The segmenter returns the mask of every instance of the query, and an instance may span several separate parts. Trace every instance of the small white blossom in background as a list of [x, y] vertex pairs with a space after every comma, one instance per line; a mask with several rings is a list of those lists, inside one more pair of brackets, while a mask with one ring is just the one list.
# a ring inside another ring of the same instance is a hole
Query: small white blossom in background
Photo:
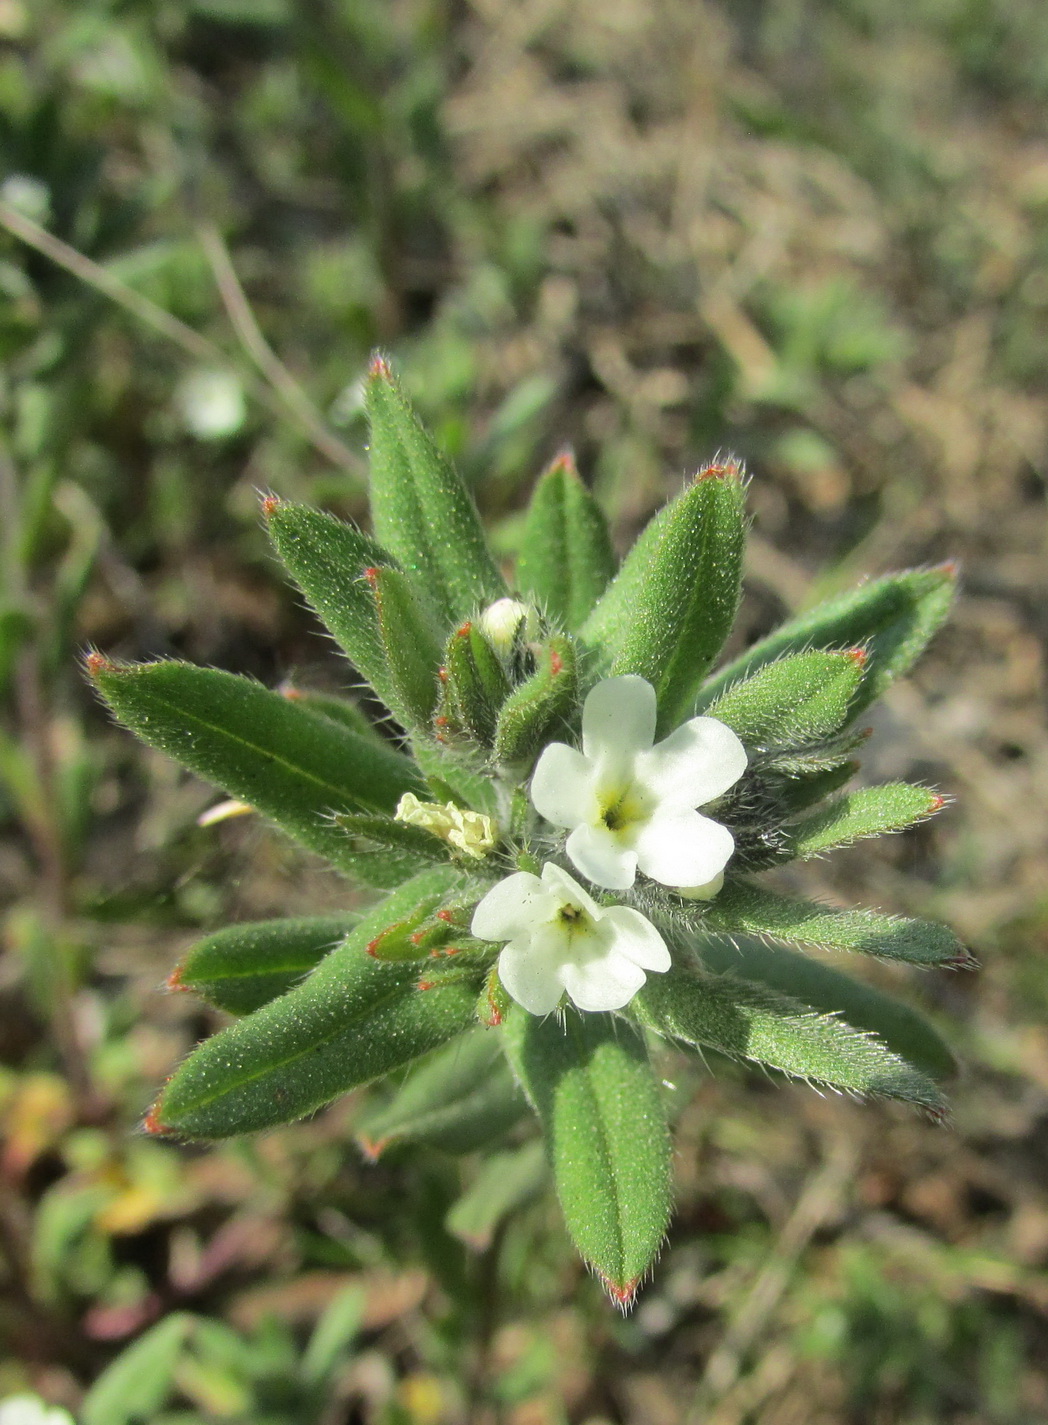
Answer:
[[544, 864], [540, 878], [528, 872], [515, 873], [493, 887], [477, 905], [470, 930], [479, 939], [507, 942], [498, 960], [498, 973], [505, 991], [528, 1012], [542, 1016], [555, 1009], [565, 992], [578, 1008], [588, 1011], [610, 1011], [625, 1007], [645, 982], [647, 972], [664, 972], [670, 968], [670, 954], [658, 930], [640, 912], [624, 906], [600, 907], [569, 874], [551, 863]]
[[497, 827], [491, 818], [484, 813], [463, 809], [452, 803], [429, 803], [420, 801], [413, 793], [406, 793], [401, 798], [394, 815], [396, 820], [422, 828], [476, 859], [481, 859], [493, 849], [498, 839]]
[[191, 434], [202, 440], [217, 440], [233, 435], [242, 427], [246, 418], [246, 402], [242, 384], [233, 372], [200, 368], [187, 374], [178, 385], [175, 395], [175, 403], [184, 424]]
[[711, 717], [692, 718], [655, 746], [656, 696], [653, 687], [639, 676], [627, 675], [600, 681], [587, 696], [583, 711], [581, 752], [560, 742], [547, 745], [538, 762], [531, 783], [531, 799], [537, 811], [553, 824], [570, 829], [565, 851], [575, 867], [595, 884], [611, 889], [627, 889], [633, 885], [638, 869], [654, 881], [706, 895], [734, 852], [734, 840], [727, 828], [695, 810], [725, 793], [744, 772], [748, 760], [740, 739], [726, 725]]
[[0, 1402], [0, 1425], [75, 1425], [73, 1418], [67, 1411], [59, 1407], [51, 1407], [35, 1395], [26, 1393], [15, 1396], [8, 1397]]
[[[24, 216], [40, 224], [47, 224], [51, 216], [51, 193], [47, 184], [33, 175], [21, 173], [12, 173], [0, 185], [0, 198]], [[5, 37], [0, 23], [0, 39]], [[2, 10], [0, 10], [0, 22], [2, 21]]]

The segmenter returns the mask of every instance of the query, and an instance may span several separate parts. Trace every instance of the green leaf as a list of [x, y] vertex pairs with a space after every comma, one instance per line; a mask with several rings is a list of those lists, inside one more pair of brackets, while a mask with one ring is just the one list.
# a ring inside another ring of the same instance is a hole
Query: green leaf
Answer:
[[875, 700], [895, 678], [909, 669], [947, 616], [955, 590], [956, 576], [953, 566], [945, 565], [930, 569], [919, 569], [888, 575], [824, 603], [781, 626], [720, 671], [702, 691], [703, 709], [743, 677], [786, 654], [812, 649], [838, 649], [863, 645], [868, 655], [865, 680], [852, 705], [852, 717]]
[[232, 796], [245, 801], [312, 850], [347, 870], [355, 868], [348, 839], [331, 818], [334, 811], [391, 811], [404, 791], [421, 789], [421, 778], [410, 760], [395, 751], [364, 738], [242, 676], [172, 661], [122, 667], [95, 658], [88, 662], [93, 681], [116, 715], [141, 737]]
[[301, 1362], [301, 1376], [306, 1385], [319, 1386], [327, 1384], [332, 1374], [345, 1357], [360, 1333], [367, 1304], [367, 1293], [360, 1285], [351, 1284], [338, 1293], [326, 1307], [311, 1335]]
[[347, 698], [332, 694], [303, 689], [284, 683], [279, 690], [282, 696], [305, 707], [310, 712], [321, 715], [359, 735], [387, 746], [375, 725], [360, 706]]
[[336, 813], [334, 817], [337, 826], [353, 839], [354, 857], [386, 856], [393, 862], [411, 866], [413, 872], [422, 869], [426, 863], [446, 863], [452, 858], [449, 844], [423, 828], [385, 817], [348, 813]]
[[[731, 630], [738, 604], [745, 533], [745, 496], [737, 466], [707, 467], [657, 522], [657, 538], [638, 541], [606, 595], [615, 610], [610, 620], [600, 602], [581, 631], [584, 641], [601, 644], [601, 663], [611, 675], [636, 674], [648, 680], [657, 690], [660, 732], [670, 729], [692, 714], [699, 686]], [[628, 596], [621, 600], [616, 587], [621, 581]], [[634, 567], [642, 559], [642, 573]]]
[[537, 482], [527, 513], [520, 555], [517, 564], [517, 580], [521, 590], [535, 594], [548, 617], [570, 632], [582, 625], [615, 573], [616, 564], [606, 520], [601, 509], [579, 477], [572, 454], [560, 455]]
[[169, 980], [170, 987], [191, 990], [213, 1005], [235, 1015], [247, 1014], [288, 991], [346, 936], [359, 920], [359, 915], [349, 914], [243, 923], [219, 930], [195, 944]]
[[929, 817], [943, 806], [943, 797], [922, 787], [903, 783], [887, 783], [845, 794], [790, 826], [790, 845], [794, 856], [805, 860], [826, 850], [851, 844], [858, 840], [905, 829]]
[[751, 676], [733, 685], [705, 710], [726, 724], [751, 748], [765, 750], [795, 748], [822, 741], [834, 735], [849, 720], [851, 704], [863, 680], [865, 655], [860, 649], [847, 652], [812, 651], [785, 657], [763, 667]]
[[481, 1029], [463, 1035], [416, 1067], [389, 1103], [376, 1106], [357, 1119], [353, 1132], [369, 1158], [376, 1159], [390, 1146], [404, 1141], [425, 1143], [456, 1155], [493, 1147], [527, 1111], [527, 1105], [506, 1064], [499, 1036], [489, 1030]]
[[567, 731], [577, 698], [577, 670], [575, 645], [571, 637], [554, 635], [537, 653], [537, 671], [513, 691], [503, 704], [498, 720], [494, 749], [497, 763], [522, 778], [530, 768], [542, 747], [560, 731]]
[[858, 761], [849, 759], [834, 767], [774, 776], [773, 784], [776, 802], [789, 814], [798, 813], [838, 791], [858, 772], [860, 765]]
[[83, 1425], [138, 1425], [153, 1418], [174, 1390], [176, 1371], [183, 1352], [184, 1341], [195, 1320], [191, 1315], [182, 1312], [169, 1315], [150, 1328], [112, 1362], [93, 1384], [81, 1404], [80, 1414]]
[[948, 1077], [957, 1071], [951, 1050], [927, 1021], [908, 1006], [808, 956], [742, 936], [709, 936], [696, 939], [694, 946], [704, 965], [713, 971], [767, 986], [823, 1013], [840, 1013], [853, 1028], [876, 1033], [892, 1050], [934, 1078]]
[[420, 904], [449, 893], [458, 883], [454, 872], [438, 869], [424, 873], [398, 889], [356, 927], [301, 985], [207, 1040], [178, 1068], [146, 1122], [150, 1131], [200, 1138], [222, 1138], [290, 1122], [317, 1109], [349, 1089], [379, 1077], [438, 1047], [472, 1024], [481, 972], [419, 991], [416, 965], [378, 962], [366, 953], [367, 946], [390, 922], [407, 917]]
[[270, 498], [263, 502], [269, 534], [278, 554], [332, 636], [388, 708], [401, 716], [380, 633], [375, 599], [366, 577], [367, 570], [391, 564], [391, 558], [380, 546], [352, 526], [321, 510], [302, 504]]
[[945, 1100], [933, 1081], [870, 1033], [854, 1029], [835, 1014], [817, 1012], [799, 1001], [728, 975], [712, 975], [679, 964], [664, 974], [650, 976], [632, 1003], [640, 1021], [664, 1036], [697, 1046], [705, 1046], [732, 1057], [750, 1059], [793, 1076], [864, 1095], [894, 1098], [915, 1104], [937, 1114], [945, 1113]]
[[509, 691], [508, 678], [494, 650], [472, 622], [465, 622], [450, 635], [444, 652], [442, 677], [441, 712], [444, 721], [438, 724], [452, 735], [459, 732], [483, 747], [490, 747], [494, 737], [498, 713]]
[[476, 610], [507, 594], [506, 586], [492, 559], [473, 501], [459, 477], [427, 433], [383, 360], [373, 361], [367, 385], [366, 401], [371, 427], [370, 467], [372, 516], [377, 537], [409, 573], [418, 576], [448, 626], [472, 616]]
[[443, 641], [435, 621], [405, 575], [398, 570], [388, 567], [378, 567], [368, 571], [367, 577], [376, 603], [380, 635], [398, 712], [406, 717], [408, 727], [431, 734], [430, 720], [437, 700], [438, 674], [442, 659]]
[[476, 1250], [483, 1251], [491, 1245], [497, 1228], [504, 1219], [539, 1193], [548, 1177], [548, 1166], [543, 1142], [536, 1140], [516, 1149], [498, 1153], [485, 1162], [470, 1187], [453, 1205], [446, 1216], [445, 1225], [449, 1232]]
[[884, 914], [870, 910], [835, 910], [812, 902], [782, 896], [750, 883], [730, 881], [710, 904], [703, 921], [713, 930], [766, 936], [795, 945], [832, 950], [850, 951], [920, 965], [947, 965], [957, 968], [974, 964], [964, 946], [945, 925]]
[[569, 1231], [582, 1256], [600, 1276], [613, 1299], [625, 1307], [631, 1300], [663, 1241], [670, 1210], [670, 1144], [665, 1111], [642, 1038], [623, 1021], [606, 1014], [566, 1012], [564, 1016], [539, 1019], [514, 1006], [504, 1025], [507, 1053], [514, 1070], [542, 1121], [558, 1193]]

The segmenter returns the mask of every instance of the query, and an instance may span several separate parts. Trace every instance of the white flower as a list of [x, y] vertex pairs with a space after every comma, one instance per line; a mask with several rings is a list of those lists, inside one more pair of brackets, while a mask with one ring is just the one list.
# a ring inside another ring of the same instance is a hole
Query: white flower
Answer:
[[656, 696], [651, 684], [638, 676], [628, 675], [601, 681], [589, 693], [583, 709], [582, 752], [561, 743], [548, 744], [538, 761], [531, 784], [531, 799], [538, 812], [553, 824], [571, 829], [565, 849], [575, 867], [597, 885], [612, 889], [626, 889], [633, 885], [637, 870], [669, 887], [706, 887], [722, 872], [734, 850], [734, 839], [728, 829], [695, 810], [724, 793], [743, 773], [747, 760], [743, 745], [732, 730], [715, 718], [697, 717], [685, 723], [655, 746]]
[[527, 872], [516, 872], [493, 887], [476, 906], [471, 927], [474, 937], [507, 942], [499, 957], [498, 972], [506, 992], [533, 1015], [544, 1015], [555, 1009], [565, 991], [578, 1008], [589, 1011], [609, 1011], [624, 1007], [644, 983], [647, 971], [665, 972], [671, 966], [670, 954], [658, 930], [639, 912], [624, 906], [599, 907], [569, 874], [551, 863], [544, 864], [541, 878]]
[[0, 1402], [0, 1425], [74, 1425], [73, 1418], [68, 1412], [59, 1407], [49, 1407], [37, 1396], [26, 1393], [8, 1397]]

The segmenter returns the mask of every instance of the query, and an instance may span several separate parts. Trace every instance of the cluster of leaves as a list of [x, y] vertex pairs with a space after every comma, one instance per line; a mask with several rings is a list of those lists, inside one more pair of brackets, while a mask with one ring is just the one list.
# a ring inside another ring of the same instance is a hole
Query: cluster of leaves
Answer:
[[[915, 570], [877, 580], [786, 625], [709, 677], [731, 630], [738, 603], [745, 530], [745, 482], [736, 464], [708, 466], [651, 522], [617, 571], [604, 518], [566, 457], [555, 462], [535, 488], [512, 591], [492, 558], [468, 491], [422, 427], [383, 360], [374, 361], [367, 384], [374, 538], [311, 507], [269, 498], [263, 506], [273, 545], [313, 607], [400, 729], [395, 740], [370, 724], [352, 700], [282, 695], [244, 678], [172, 661], [122, 667], [93, 654], [88, 668], [102, 696], [126, 725], [359, 880], [388, 893], [360, 919], [331, 917], [232, 927], [198, 944], [176, 973], [177, 982], [239, 1018], [188, 1057], [146, 1119], [149, 1130], [205, 1139], [255, 1131], [311, 1113], [340, 1094], [425, 1059], [360, 1131], [369, 1151], [413, 1136], [493, 1148], [533, 1108], [572, 1238], [617, 1301], [628, 1302], [663, 1241], [670, 1210], [670, 1129], [649, 1050], [653, 1040], [716, 1051], [851, 1093], [901, 1099], [940, 1117], [945, 1105], [936, 1080], [951, 1070], [949, 1050], [914, 1012], [787, 947], [844, 950], [922, 965], [965, 966], [968, 955], [945, 927], [787, 898], [750, 880], [750, 872], [918, 823], [942, 804], [928, 789], [899, 783], [845, 792], [856, 767], [856, 717], [916, 658], [946, 614], [952, 594], [952, 569]], [[583, 695], [599, 677], [640, 674], [656, 689], [661, 733], [701, 710], [726, 722], [746, 744], [750, 765], [713, 814], [733, 831], [738, 849], [723, 891], [706, 906], [649, 885], [632, 896], [674, 947], [674, 969], [652, 978], [621, 1015], [565, 1013], [541, 1021], [506, 1000], [493, 963], [497, 948], [469, 936], [470, 909], [500, 877], [558, 854], [558, 843], [532, 812], [523, 789], [543, 745], [574, 736]], [[498, 844], [479, 856], [392, 815], [406, 792], [493, 818]], [[526, 1143], [518, 1173], [497, 1172], [494, 1182], [535, 1181], [534, 1154]]]

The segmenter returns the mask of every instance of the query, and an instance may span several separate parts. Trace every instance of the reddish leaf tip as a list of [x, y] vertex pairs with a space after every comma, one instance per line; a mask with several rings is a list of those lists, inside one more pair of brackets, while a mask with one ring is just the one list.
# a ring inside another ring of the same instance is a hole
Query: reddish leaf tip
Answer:
[[599, 1274], [601, 1282], [608, 1295], [615, 1304], [624, 1314], [630, 1309], [636, 1296], [639, 1285], [639, 1277], [621, 1285], [613, 1282], [603, 1274]]
[[281, 503], [280, 497], [270, 494], [263, 497], [261, 501], [261, 512], [266, 519], [270, 518], [275, 510]]
[[153, 1136], [164, 1136], [171, 1131], [166, 1125], [162, 1124], [158, 1116], [158, 1103], [152, 1106], [145, 1116], [142, 1122], [142, 1127], [145, 1132]]
[[381, 379], [392, 382], [392, 371], [387, 359], [377, 352], [371, 358], [368, 370], [369, 379]]
[[578, 476], [577, 462], [573, 449], [565, 447], [555, 456], [548, 469], [548, 474], [562, 473], [571, 476]]
[[438, 727], [446, 727], [450, 725], [450, 720], [447, 716], [441, 715], [434, 718], [434, 724]]
[[865, 667], [869, 657], [868, 649], [857, 646], [850, 649], [846, 650], [845, 656], [848, 658], [861, 669]]
[[472, 622], [467, 619], [456, 631], [456, 636], [461, 637], [468, 637], [472, 628]]
[[363, 573], [366, 580], [373, 589], [377, 587], [380, 571], [378, 567], [372, 566], [364, 569]]
[[416, 988], [420, 991], [427, 991], [435, 988], [437, 981], [427, 980], [423, 978], [418, 981]]
[[189, 992], [189, 987], [183, 983], [182, 978], [184, 967], [179, 964], [167, 978], [165, 982], [165, 987], [172, 992]]
[[742, 468], [740, 463], [732, 459], [722, 463], [709, 463], [701, 467], [694, 476], [694, 482], [699, 483], [711, 479], [725, 480], [741, 478]]
[[389, 1141], [389, 1138], [372, 1139], [363, 1134], [356, 1134], [356, 1140], [366, 1161], [371, 1164], [377, 1163]]
[[279, 689], [280, 694], [287, 700], [292, 701], [301, 700], [304, 695], [300, 690], [290, 683], [283, 683]]
[[551, 650], [550, 655], [550, 670], [551, 676], [558, 676], [563, 670], [563, 660], [560, 654], [555, 650]]
[[86, 671], [90, 677], [96, 677], [104, 673], [115, 671], [116, 666], [113, 662], [97, 651], [93, 650], [86, 655], [85, 664]]
[[438, 670], [438, 678], [443, 683], [447, 683], [449, 678], [447, 667], [441, 666]]
[[954, 559], [948, 559], [940, 563], [934, 567], [952, 578], [956, 578], [959, 573], [959, 562]]
[[436, 918], [446, 923], [453, 923], [454, 917], [452, 912], [447, 909], [441, 909], [436, 912]]
[[930, 807], [930, 811], [936, 812], [942, 808], [946, 803], [946, 797], [940, 794], [933, 794], [931, 798]]

